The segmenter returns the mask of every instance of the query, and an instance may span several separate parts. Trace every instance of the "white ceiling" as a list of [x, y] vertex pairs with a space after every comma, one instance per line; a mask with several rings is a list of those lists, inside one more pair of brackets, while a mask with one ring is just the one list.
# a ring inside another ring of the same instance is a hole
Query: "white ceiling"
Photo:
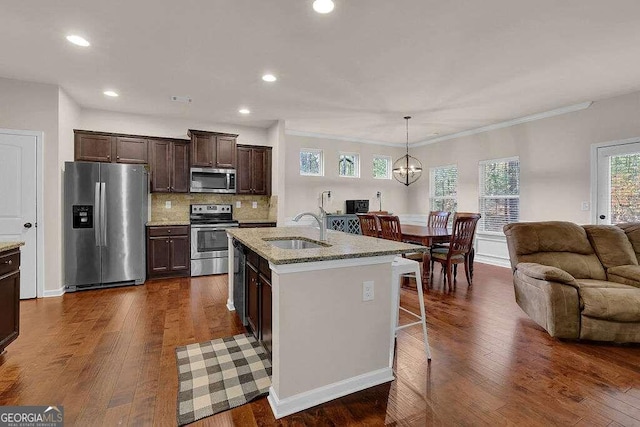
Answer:
[[[403, 116], [411, 113], [410, 138], [412, 142], [467, 130], [568, 105], [640, 90], [640, 2], [636, 0], [548, 0], [526, 1], [500, 0], [337, 0], [333, 14], [317, 15], [311, 8], [312, 0], [219, 0], [197, 1], [155, 0], [63, 0], [0, 0], [0, 76], [59, 84], [83, 107], [266, 127], [275, 119], [286, 119], [286, 129], [402, 144], [405, 138]], [[93, 45], [85, 49], [69, 44], [64, 37], [72, 32], [86, 37]], [[259, 77], [268, 70], [280, 78], [275, 84], [266, 84]], [[169, 99], [173, 94], [193, 97], [192, 104], [173, 103]], [[122, 96], [112, 100], [101, 93], [112, 87]], [[251, 108], [252, 115], [242, 118], [236, 111], [241, 107]]]

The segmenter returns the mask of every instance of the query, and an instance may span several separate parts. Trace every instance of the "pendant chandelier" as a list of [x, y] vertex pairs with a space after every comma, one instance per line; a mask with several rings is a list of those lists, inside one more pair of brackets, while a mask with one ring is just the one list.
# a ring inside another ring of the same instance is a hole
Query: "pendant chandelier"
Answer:
[[394, 178], [406, 186], [408, 186], [416, 181], [421, 177], [422, 171], [422, 163], [417, 159], [409, 155], [409, 146], [408, 123], [412, 116], [405, 116], [406, 124], [406, 154], [395, 161], [392, 169]]

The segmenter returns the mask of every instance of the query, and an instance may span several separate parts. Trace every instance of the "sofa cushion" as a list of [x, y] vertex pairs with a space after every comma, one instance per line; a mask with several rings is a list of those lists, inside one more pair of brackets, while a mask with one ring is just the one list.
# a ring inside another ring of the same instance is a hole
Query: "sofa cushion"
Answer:
[[628, 223], [618, 224], [617, 226], [622, 229], [626, 233], [627, 237], [632, 245], [638, 261], [640, 262], [640, 223]]
[[640, 266], [636, 265], [623, 265], [623, 266], [610, 267], [607, 271], [608, 278], [612, 281], [629, 285], [636, 287], [640, 287]]
[[633, 288], [622, 289], [618, 288], [585, 288], [579, 290], [583, 316], [619, 322], [640, 322], [640, 290]]
[[588, 279], [577, 279], [574, 286], [580, 289], [595, 288], [606, 288], [629, 289], [633, 289], [633, 287], [629, 285], [617, 282], [609, 281], [598, 280]]
[[589, 240], [602, 264], [606, 269], [613, 267], [624, 265], [637, 265], [638, 263], [633, 247], [624, 231], [620, 227], [609, 225], [585, 225], [584, 228]]
[[580, 226], [569, 222], [553, 221], [529, 223], [524, 222], [508, 224], [503, 227], [507, 240], [512, 267], [516, 268], [517, 264], [522, 262], [546, 265], [558, 268], [577, 278], [606, 280], [605, 271], [591, 245], [584, 229]]

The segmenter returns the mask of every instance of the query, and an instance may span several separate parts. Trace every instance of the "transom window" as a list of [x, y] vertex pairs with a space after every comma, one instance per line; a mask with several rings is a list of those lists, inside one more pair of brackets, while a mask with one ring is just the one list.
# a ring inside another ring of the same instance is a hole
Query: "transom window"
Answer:
[[300, 149], [300, 175], [311, 176], [324, 176], [323, 151], [319, 149]]
[[449, 165], [447, 166], [435, 167], [430, 169], [430, 205], [432, 211], [442, 211], [453, 212], [457, 210], [457, 180], [458, 178], [457, 165]]
[[359, 154], [355, 153], [340, 153], [339, 160], [339, 176], [343, 177], [347, 177], [358, 178], [360, 175], [360, 165]]
[[373, 178], [378, 179], [392, 179], [391, 172], [392, 158], [389, 156], [378, 155], [374, 155], [373, 160]]
[[502, 232], [504, 225], [519, 221], [519, 176], [520, 170], [518, 157], [502, 159], [484, 161], [479, 163], [480, 183], [479, 209], [482, 216], [479, 223], [479, 232]]

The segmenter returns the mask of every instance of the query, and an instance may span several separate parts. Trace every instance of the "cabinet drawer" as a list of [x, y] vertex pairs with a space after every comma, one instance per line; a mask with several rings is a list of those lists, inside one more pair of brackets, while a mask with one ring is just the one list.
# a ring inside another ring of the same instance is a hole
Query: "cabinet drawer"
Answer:
[[19, 270], [20, 264], [20, 250], [6, 252], [0, 255], [0, 276], [3, 276], [9, 273]]
[[247, 252], [247, 262], [253, 266], [257, 271], [259, 267], [259, 261], [261, 258], [258, 254], [253, 251], [249, 250]]
[[260, 257], [259, 262], [259, 266], [258, 268], [260, 273], [266, 277], [270, 282], [271, 279], [271, 271], [269, 266], [269, 262], [265, 259]]
[[163, 226], [161, 227], [149, 227], [148, 233], [150, 237], [161, 237], [166, 236], [185, 235], [189, 235], [189, 226]]

